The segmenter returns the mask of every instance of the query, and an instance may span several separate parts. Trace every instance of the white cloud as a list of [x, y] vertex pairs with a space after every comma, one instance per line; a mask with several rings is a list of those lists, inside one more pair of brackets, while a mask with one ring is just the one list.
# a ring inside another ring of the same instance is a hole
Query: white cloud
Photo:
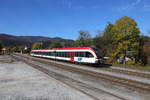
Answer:
[[122, 12], [123, 11], [127, 11], [133, 8], [134, 8], [142, 2], [142, 0], [133, 0], [135, 1], [129, 4], [118, 8], [119, 9], [117, 10]]

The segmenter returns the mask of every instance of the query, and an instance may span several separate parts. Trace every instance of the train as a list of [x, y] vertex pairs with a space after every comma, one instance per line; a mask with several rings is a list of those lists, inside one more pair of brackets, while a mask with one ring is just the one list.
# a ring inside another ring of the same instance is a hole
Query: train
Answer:
[[61, 48], [45, 49], [32, 49], [30, 55], [36, 57], [48, 58], [56, 60], [60, 60], [67, 61], [74, 63], [76, 62], [79, 63], [93, 64], [102, 63], [103, 59], [102, 60], [103, 56], [102, 51], [100, 49], [92, 47], [80, 47], [78, 48]]

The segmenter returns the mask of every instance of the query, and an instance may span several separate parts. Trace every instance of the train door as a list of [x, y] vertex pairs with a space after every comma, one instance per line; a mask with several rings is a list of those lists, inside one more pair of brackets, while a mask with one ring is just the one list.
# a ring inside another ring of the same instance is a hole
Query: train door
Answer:
[[70, 52], [70, 62], [74, 62], [74, 52]]

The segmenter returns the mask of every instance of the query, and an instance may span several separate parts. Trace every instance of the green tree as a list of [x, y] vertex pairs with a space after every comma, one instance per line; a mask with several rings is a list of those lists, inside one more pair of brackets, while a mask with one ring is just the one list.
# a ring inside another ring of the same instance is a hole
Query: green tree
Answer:
[[91, 46], [92, 40], [92, 38], [88, 31], [82, 31], [84, 30], [80, 31], [79, 32], [79, 36], [77, 40], [75, 41], [74, 45], [77, 47], [87, 46]]
[[[113, 40], [115, 41], [114, 47], [116, 48], [114, 54], [111, 56], [117, 57], [118, 54], [122, 56], [124, 58], [127, 54], [127, 53], [131, 55], [133, 55], [131, 56], [135, 58], [133, 59], [137, 61], [138, 60], [139, 48], [139, 40], [140, 32], [138, 28], [137, 29], [137, 24], [134, 19], [133, 19], [129, 17], [125, 16], [116, 21], [115, 25], [114, 23], [113, 32], [114, 36]], [[133, 63], [135, 63], [134, 61]]]
[[41, 49], [42, 47], [42, 43], [40, 42], [36, 42], [32, 45], [32, 49]]
[[61, 43], [59, 43], [61, 42], [57, 40], [53, 42], [52, 42], [49, 47], [50, 48], [62, 48], [63, 47]]
[[[107, 56], [110, 56], [112, 50], [113, 44], [112, 45], [113, 41], [113, 33], [112, 28], [113, 30], [113, 24], [112, 24], [109, 22], [107, 26], [106, 26], [104, 31], [102, 32], [99, 31], [97, 36], [94, 38], [93, 39], [93, 45], [97, 47], [98, 48], [99, 48], [103, 49], [103, 53]], [[101, 35], [102, 34], [104, 35]]]
[[113, 33], [112, 28], [113, 30], [113, 23], [112, 25], [109, 21], [108, 24], [105, 29], [104, 32], [104, 33], [103, 35], [104, 39], [109, 40], [113, 40], [113, 35], [114, 37]]

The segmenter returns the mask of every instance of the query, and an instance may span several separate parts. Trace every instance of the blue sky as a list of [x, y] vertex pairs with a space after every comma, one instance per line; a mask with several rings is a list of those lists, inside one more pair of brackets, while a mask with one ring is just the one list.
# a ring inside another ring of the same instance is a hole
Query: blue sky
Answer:
[[123, 16], [128, 16], [135, 19], [135, 20], [138, 24], [138, 26], [143, 35], [148, 35], [148, 31], [150, 30], [150, 0], [0, 0], [0, 33], [8, 33], [14, 35], [19, 35], [41, 36], [56, 37], [60, 37], [70, 39], [77, 39], [78, 35], [78, 31], [82, 30], [86, 30], [90, 32], [94, 38], [94, 36], [96, 36], [98, 30], [103, 31], [108, 22], [116, 23], [115, 22], [116, 20]]

